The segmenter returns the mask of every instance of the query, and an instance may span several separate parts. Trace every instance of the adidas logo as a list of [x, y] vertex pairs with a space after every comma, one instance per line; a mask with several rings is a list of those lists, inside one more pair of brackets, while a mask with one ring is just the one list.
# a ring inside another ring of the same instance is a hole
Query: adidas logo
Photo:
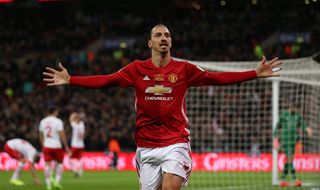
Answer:
[[147, 75], [142, 79], [145, 80], [150, 80], [150, 79]]

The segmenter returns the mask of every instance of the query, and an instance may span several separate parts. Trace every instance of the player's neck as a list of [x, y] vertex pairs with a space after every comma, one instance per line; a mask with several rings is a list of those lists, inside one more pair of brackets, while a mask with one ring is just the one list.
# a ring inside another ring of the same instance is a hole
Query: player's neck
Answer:
[[151, 59], [153, 64], [157, 67], [163, 67], [167, 65], [170, 61], [171, 59], [170, 52], [165, 52], [167, 53], [154, 53], [153, 52], [152, 57]]

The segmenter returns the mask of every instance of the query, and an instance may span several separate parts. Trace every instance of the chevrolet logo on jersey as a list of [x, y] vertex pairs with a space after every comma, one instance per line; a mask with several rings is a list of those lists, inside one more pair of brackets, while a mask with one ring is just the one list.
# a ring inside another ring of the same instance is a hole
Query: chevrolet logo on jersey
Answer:
[[163, 95], [165, 93], [170, 93], [172, 92], [172, 88], [168, 87], [164, 87], [164, 85], [156, 85], [153, 87], [147, 87], [145, 91], [147, 93], [154, 93], [154, 95]]

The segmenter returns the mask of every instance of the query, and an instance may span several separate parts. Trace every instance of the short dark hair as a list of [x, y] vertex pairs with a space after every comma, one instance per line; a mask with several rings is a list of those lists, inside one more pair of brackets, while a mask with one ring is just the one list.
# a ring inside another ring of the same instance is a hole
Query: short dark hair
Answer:
[[56, 110], [57, 112], [58, 108], [55, 103], [50, 101], [51, 102], [47, 102], [45, 106], [46, 112], [49, 114], [53, 114]]
[[164, 27], [168, 28], [166, 25], [162, 24], [158, 24], [156, 25], [151, 28], [149, 37], [151, 40], [152, 34], [152, 32], [154, 28], [159, 27]]

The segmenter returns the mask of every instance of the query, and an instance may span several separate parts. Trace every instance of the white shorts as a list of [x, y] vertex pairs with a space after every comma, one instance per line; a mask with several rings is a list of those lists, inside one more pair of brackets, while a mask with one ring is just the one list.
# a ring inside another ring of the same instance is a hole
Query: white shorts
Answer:
[[170, 146], [159, 148], [137, 148], [136, 155], [136, 162], [137, 172], [139, 177], [140, 189], [145, 190], [156, 190], [161, 185], [162, 181], [162, 173], [169, 173], [181, 176], [184, 180], [182, 185], [186, 186], [188, 182], [191, 173], [192, 167], [191, 153], [189, 143], [178, 143]]

